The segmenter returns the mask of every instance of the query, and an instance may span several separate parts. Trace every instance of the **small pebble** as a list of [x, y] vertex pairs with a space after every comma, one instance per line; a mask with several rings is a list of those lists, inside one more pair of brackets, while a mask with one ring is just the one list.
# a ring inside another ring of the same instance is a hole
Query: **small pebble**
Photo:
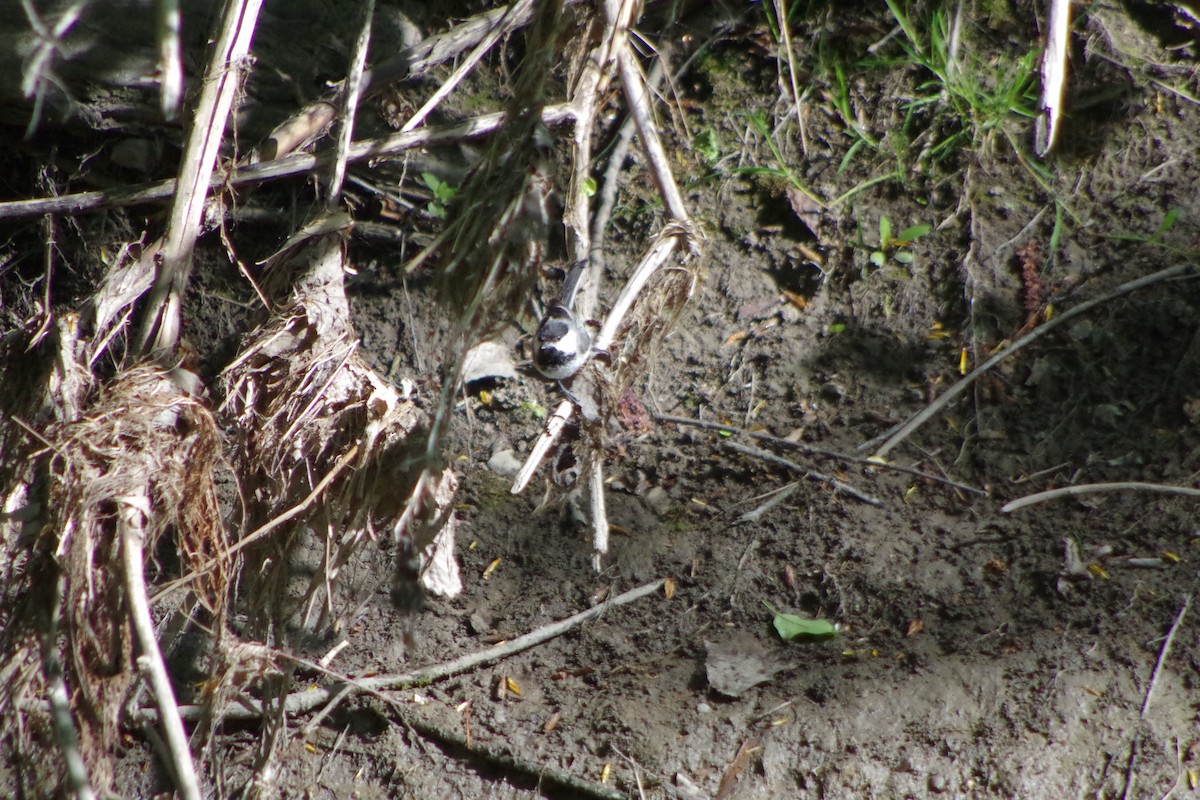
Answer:
[[948, 785], [946, 779], [938, 773], [931, 773], [928, 779], [928, 785], [931, 791], [938, 793], [946, 791]]
[[479, 635], [489, 632], [492, 626], [489, 620], [483, 613], [477, 611], [468, 617], [467, 624], [468, 629], [472, 634]]
[[665, 489], [660, 486], [655, 486], [646, 493], [644, 500], [654, 513], [659, 516], [664, 516], [670, 510], [671, 500]]
[[523, 464], [512, 450], [504, 450], [494, 454], [489, 460], [487, 465], [489, 469], [503, 477], [515, 477]]
[[712, 712], [712, 707], [706, 702], [702, 701], [697, 704], [696, 709], [698, 713], [702, 714], [706, 714]]

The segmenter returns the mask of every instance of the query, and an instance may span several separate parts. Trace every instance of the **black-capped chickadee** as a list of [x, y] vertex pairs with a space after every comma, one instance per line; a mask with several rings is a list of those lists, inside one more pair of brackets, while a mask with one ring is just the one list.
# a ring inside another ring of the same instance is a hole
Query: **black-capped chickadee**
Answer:
[[582, 261], [570, 266], [559, 295], [549, 303], [535, 335], [534, 367], [545, 377], [560, 382], [574, 376], [588, 360], [591, 354], [591, 337], [586, 327], [575, 315], [572, 309], [587, 263]]

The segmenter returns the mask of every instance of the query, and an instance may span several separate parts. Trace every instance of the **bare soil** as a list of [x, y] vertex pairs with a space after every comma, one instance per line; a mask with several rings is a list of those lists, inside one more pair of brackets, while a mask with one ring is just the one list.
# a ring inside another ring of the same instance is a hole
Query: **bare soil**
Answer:
[[[597, 574], [587, 528], [577, 524], [560, 490], [541, 477], [519, 497], [488, 464], [498, 452], [523, 455], [542, 427], [536, 412], [558, 403], [556, 389], [530, 374], [467, 392], [447, 458], [461, 474], [459, 558], [466, 587], [455, 599], [429, 597], [408, 647], [387, 594], [391, 543], [371, 548], [350, 570], [359, 606], [331, 669], [352, 676], [406, 672], [508, 640], [659, 577], [674, 588], [621, 607], [539, 646], [477, 670], [378, 696], [355, 693], [311, 730], [299, 714], [277, 747], [272, 788], [285, 797], [892, 797], [1149, 798], [1193, 796], [1200, 771], [1200, 613], [1183, 613], [1198, 586], [1196, 499], [1138, 490], [1077, 495], [1003, 514], [1005, 502], [1046, 489], [1119, 480], [1197, 487], [1200, 399], [1200, 288], [1193, 271], [1100, 304], [999, 363], [888, 454], [890, 462], [957, 485], [836, 456], [870, 457], [884, 436], [1004, 346], [1048, 320], [1127, 282], [1197, 258], [1200, 114], [1193, 39], [1177, 36], [1171, 18], [1139, 6], [1079, 9], [1063, 141], [1048, 160], [1031, 156], [1032, 121], [1013, 116], [936, 163], [916, 157], [949, 123], [935, 111], [913, 122], [904, 106], [928, 75], [904, 62], [896, 41], [879, 51], [896, 63], [867, 67], [858, 63], [895, 25], [883, 4], [797, 14], [792, 30], [803, 80], [806, 153], [792, 110], [775, 138], [795, 179], [828, 200], [897, 167], [887, 144], [839, 164], [855, 140], [831, 102], [838, 89], [819, 46], [842, 53], [860, 123], [881, 143], [910, 131], [903, 174], [801, 218], [782, 178], [740, 169], [781, 166], [746, 119], [753, 112], [777, 121], [790, 107], [787, 72], [757, 5], [714, 11], [694, 3], [671, 28], [653, 4], [646, 23], [660, 41], [707, 43], [665, 92], [660, 118], [689, 207], [708, 235], [694, 298], [634, 393], [646, 414], [612, 440], [607, 500], [614, 538]], [[386, 375], [419, 375], [418, 397], [431, 402], [436, 376], [422, 373], [441, 329], [423, 277], [403, 278], [399, 248], [361, 237], [352, 241], [354, 319], [369, 360]], [[208, 381], [227, 363], [251, 318], [252, 296], [211, 241], [210, 260], [198, 269], [186, 327]], [[639, 158], [631, 160], [607, 238], [601, 303], [610, 301], [663, 215]], [[1025, 52], [1037, 36], [1032, 7], [973, 10], [969, 37], [986, 61]], [[255, 772], [260, 730], [252, 722], [224, 727], [210, 746], [214, 794], [239, 795]], [[129, 730], [118, 785], [130, 798], [168, 793], [172, 781], [139, 730]], [[913, 263], [871, 264], [881, 214], [896, 228], [933, 226], [909, 246]], [[247, 259], [267, 254], [288, 235], [284, 220], [233, 223], [229, 234]], [[9, 226], [5, 292], [39, 271], [40, 255], [22, 254], [39, 231]], [[770, 609], [839, 624], [839, 635], [821, 640], [781, 640]], [[83, 259], [98, 246], [96, 220], [83, 218], [61, 300], [94, 278]], [[658, 420], [667, 414], [778, 436], [826, 454], [783, 449], [748, 437]], [[4, 193], [30, 192], [28, 153], [8, 151]], [[761, 671], [762, 681], [729, 695], [713, 688], [713, 670]], [[17, 753], [6, 747], [0, 787], [31, 796]], [[295, 654], [318, 660], [337, 643], [293, 635]], [[731, 442], [765, 449], [796, 463], [800, 471], [729, 448]], [[507, 337], [520, 359], [533, 322], [520, 320]], [[330, 683], [326, 675], [299, 667], [293, 687]], [[784, 486], [795, 486], [783, 501], [744, 520]], [[719, 153], [707, 159], [694, 142], [709, 131]], [[838, 490], [812, 473], [835, 478], [878, 504]], [[268, 194], [283, 209], [302, 184]], [[1158, 240], [1149, 241], [1171, 210], [1178, 219]]]

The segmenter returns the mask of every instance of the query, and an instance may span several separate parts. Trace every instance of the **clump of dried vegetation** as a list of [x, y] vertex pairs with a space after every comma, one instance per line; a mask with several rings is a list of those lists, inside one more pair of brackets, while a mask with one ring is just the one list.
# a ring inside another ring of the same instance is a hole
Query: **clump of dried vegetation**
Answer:
[[[5, 216], [53, 215], [171, 197], [168, 221], [137, 233], [108, 264], [99, 285], [66, 304], [51, 295], [48, 266], [45, 298], [24, 297], [0, 352], [6, 386], [0, 431], [5, 579], [1, 733], [20, 763], [17, 788], [28, 794], [121, 792], [114, 764], [124, 735], [144, 735], [160, 747], [173, 787], [183, 798], [238, 788], [268, 792], [291, 727], [287, 709], [293, 633], [340, 633], [379, 583], [343, 580], [370, 545], [391, 544], [397, 562], [391, 596], [407, 612], [420, 607], [421, 584], [453, 593], [453, 500], [458, 478], [440, 457], [468, 352], [519, 316], [539, 280], [550, 227], [554, 226], [552, 153], [568, 149], [565, 227], [572, 260], [588, 259], [594, 249], [589, 204], [595, 119], [615, 78], [620, 82], [671, 217], [654, 241], [596, 341], [610, 356], [588, 367], [589, 412], [579, 446], [592, 491], [598, 555], [606, 548], [602, 474], [606, 427], [621, 395], [692, 290], [690, 270], [659, 270], [680, 251], [693, 254], [699, 241], [668, 170], [648, 109], [644, 81], [628, 40], [639, 3], [615, 3], [603, 11], [553, 0], [523, 0], [412, 44], [398, 59], [366, 69], [373, 5], [368, 3], [346, 78], [332, 93], [280, 125], [252, 159], [239, 163], [228, 150], [227, 122], [245, 99], [260, 3], [231, 1], [223, 14], [196, 99], [175, 180], [167, 186], [3, 204]], [[491, 136], [483, 157], [464, 181], [446, 224], [421, 259], [438, 272], [450, 333], [439, 376], [436, 400], [394, 385], [361, 357], [346, 295], [347, 239], [355, 226], [339, 194], [349, 164], [486, 133]], [[321, 188], [304, 228], [250, 280], [260, 300], [257, 323], [210, 387], [187, 352], [181, 310], [189, 296], [196, 243], [238, 200], [212, 179], [223, 172], [231, 186], [286, 175], [318, 174]], [[488, 114], [447, 130], [424, 124], [425, 108], [393, 137], [355, 142], [351, 123], [360, 104], [392, 82], [426, 74], [432, 66], [473, 47], [472, 56], [445, 80], [428, 107], [449, 93], [491, 47], [527, 27], [505, 114]], [[256, 708], [265, 732], [249, 785], [229, 787], [212, 738], [226, 712], [237, 706]], [[26, 65], [31, 130], [41, 124], [79, 7], [53, 20], [30, 20], [43, 45]], [[169, 115], [181, 112], [182, 52], [177, 20], [161, 29], [162, 108]], [[569, 148], [555, 147], [549, 126], [571, 124]], [[574, 409], [566, 403], [546, 436], [547, 447]], [[183, 673], [163, 655], [184, 650], [194, 653]], [[554, 105], [549, 96], [565, 74], [568, 97]], [[321, 154], [319, 160], [293, 149], [304, 144]], [[592, 298], [600, 265], [592, 263]]]

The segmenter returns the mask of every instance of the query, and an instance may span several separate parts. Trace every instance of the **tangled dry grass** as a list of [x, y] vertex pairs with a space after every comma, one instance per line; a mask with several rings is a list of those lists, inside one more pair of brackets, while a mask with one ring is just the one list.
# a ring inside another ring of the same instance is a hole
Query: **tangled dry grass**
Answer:
[[[337, 211], [337, 187], [354, 144], [346, 134], [333, 152], [333, 190], [305, 228], [252, 282], [264, 308], [210, 392], [188, 359], [179, 320], [205, 215], [227, 212], [229, 198], [209, 196], [230, 108], [237, 102], [259, 5], [235, 2], [226, 14], [181, 163], [170, 221], [161, 237], [148, 230], [107, 266], [98, 287], [74, 310], [23, 297], [29, 315], [5, 337], [1, 365], [12, 384], [0, 424], [5, 592], [1, 732], [26, 766], [18, 785], [32, 794], [68, 792], [82, 798], [121, 790], [113, 765], [123, 737], [136, 730], [162, 746], [175, 789], [185, 798], [229, 790], [215, 736], [228, 709], [245, 702], [260, 710], [263, 735], [249, 792], [267, 793], [291, 728], [285, 704], [294, 661], [287, 652], [294, 635], [341, 633], [384, 579], [361, 580], [365, 548], [393, 543], [396, 565], [391, 597], [408, 612], [420, 607], [420, 581], [440, 592], [455, 592], [453, 551], [455, 475], [440, 456], [468, 351], [519, 315], [540, 278], [553, 215], [550, 122], [563, 117], [546, 106], [550, 83], [567, 51], [571, 99], [565, 107], [576, 128], [566, 213], [569, 249], [586, 259], [591, 250], [586, 181], [591, 170], [590, 135], [611, 79], [619, 73], [674, 219], [655, 241], [602, 339], [623, 344], [592, 365], [590, 433], [582, 438], [599, 528], [604, 526], [602, 469], [608, 418], [690, 295], [694, 279], [687, 269], [660, 270], [681, 244], [693, 251], [697, 241], [658, 144], [627, 35], [640, 10], [634, 2], [565, 12], [561, 0], [523, 1], [442, 35], [442, 59], [473, 45], [480, 54], [523, 24], [530, 23], [506, 116], [427, 255], [437, 265], [451, 336], [441, 360], [439, 400], [423, 407], [405, 380], [399, 390], [360, 356], [345, 289], [347, 216]], [[339, 94], [321, 105], [351, 118], [367, 79], [362, 67], [370, 21], [369, 7], [352, 72]], [[292, 145], [321, 140], [337, 116], [302, 110], [283, 126]], [[396, 80], [430, 62], [437, 48], [421, 42]], [[177, 106], [178, 59], [170, 60], [162, 106]], [[181, 699], [204, 709], [189, 734], [179, 715]], [[288, 147], [275, 133], [260, 153], [286, 160]], [[30, 70], [50, 70], [58, 46], [55, 38]], [[418, 130], [406, 148], [437, 137]], [[47, 88], [48, 71], [32, 83]]]

